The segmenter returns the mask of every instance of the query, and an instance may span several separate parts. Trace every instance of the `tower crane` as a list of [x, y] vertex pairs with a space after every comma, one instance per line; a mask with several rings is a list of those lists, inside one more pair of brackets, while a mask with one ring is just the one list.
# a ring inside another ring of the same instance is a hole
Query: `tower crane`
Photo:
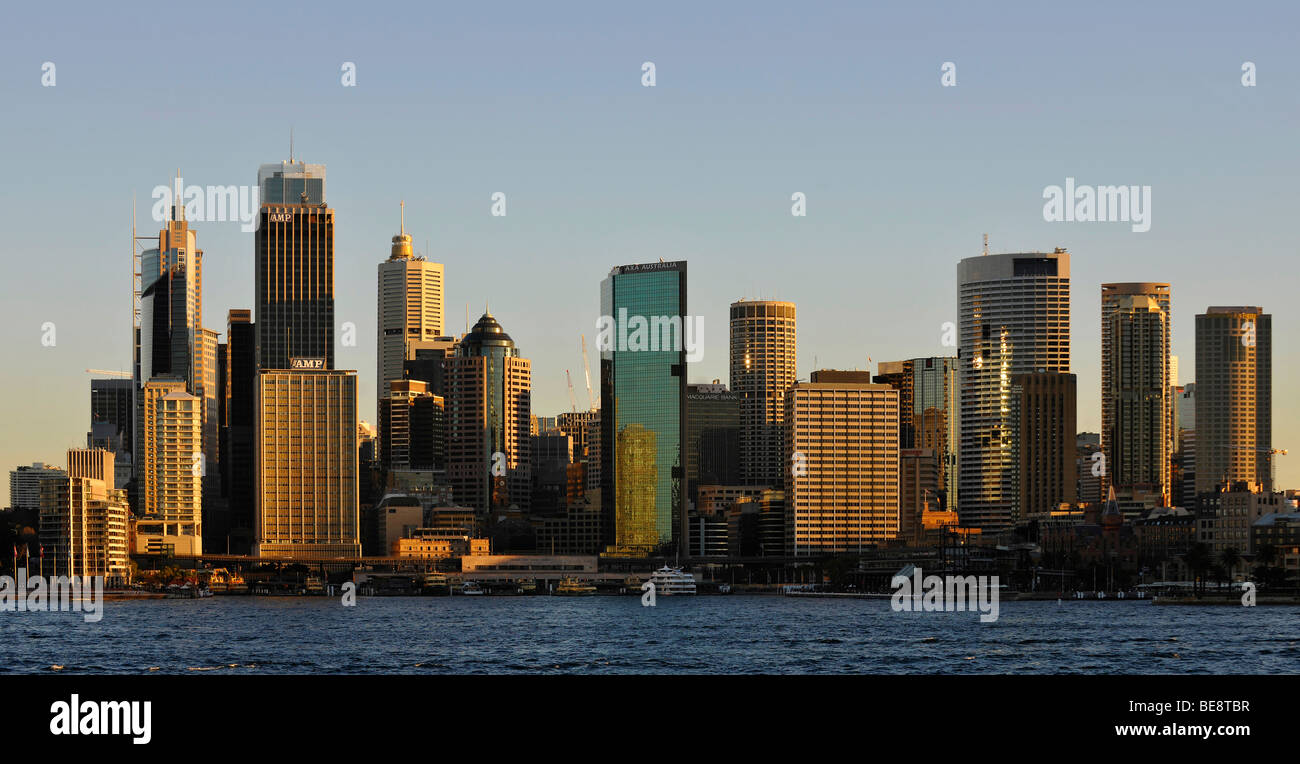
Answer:
[[589, 400], [589, 410], [594, 411], [596, 408], [590, 375], [590, 369], [585, 341], [585, 335], [580, 335], [582, 344], [582, 350], [584, 365], [584, 369], [586, 380], [586, 384]]
[[569, 370], [566, 368], [566, 379], [568, 386], [568, 391], [571, 404], [572, 413], [576, 413], [576, 399], [572, 382]]
[[1268, 483], [1266, 487], [1266, 491], [1271, 492], [1274, 486], [1274, 479], [1275, 463], [1273, 459], [1273, 455], [1287, 455], [1287, 449], [1262, 448], [1243, 446], [1230, 446], [1235, 450], [1249, 451], [1264, 454], [1268, 465]]
[[84, 370], [87, 373], [128, 379], [134, 378], [131, 373], [88, 368]]

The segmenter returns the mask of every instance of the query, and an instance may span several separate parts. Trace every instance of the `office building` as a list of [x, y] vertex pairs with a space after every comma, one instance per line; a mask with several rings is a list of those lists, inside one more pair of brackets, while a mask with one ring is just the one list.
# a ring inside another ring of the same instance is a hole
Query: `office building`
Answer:
[[860, 372], [860, 381], [851, 381], [850, 372], [818, 372], [814, 372], [811, 382], [794, 384], [786, 395], [787, 459], [790, 465], [786, 478], [785, 497], [788, 553], [796, 556], [859, 553], [898, 536], [900, 530], [899, 503], [898, 391], [889, 385], [872, 383], [868, 372]]
[[1063, 373], [1016, 374], [1012, 378], [1012, 419], [1019, 424], [1012, 442], [1017, 474], [1018, 495], [1012, 518], [1018, 521], [1032, 515], [1049, 513], [1064, 503], [1074, 504], [1077, 499], [1077, 380], [1075, 375]]
[[531, 362], [522, 357], [513, 340], [490, 313], [485, 313], [457, 346], [456, 355], [445, 360], [445, 432], [447, 455], [447, 479], [457, 503], [478, 510], [483, 518], [512, 506], [526, 511], [531, 497], [530, 456]]
[[378, 265], [377, 390], [387, 390], [386, 382], [404, 379], [403, 363], [410, 357], [408, 346], [413, 342], [431, 341], [444, 336], [444, 300], [443, 265], [414, 254], [411, 235], [404, 233], [404, 202], [400, 233], [392, 238], [391, 254], [388, 259]]
[[133, 382], [129, 379], [90, 379], [91, 430], [94, 431], [94, 424], [101, 423], [109, 425], [112, 433], [112, 441], [116, 448], [110, 449], [119, 455], [117, 459], [130, 462], [133, 454], [132, 436], [134, 431]]
[[257, 377], [256, 406], [260, 419], [255, 447], [257, 520], [255, 556], [335, 558], [359, 555], [357, 381], [355, 371], [317, 370], [265, 371]]
[[236, 554], [247, 554], [251, 552], [256, 524], [256, 503], [255, 436], [257, 419], [256, 400], [257, 369], [255, 328], [250, 309], [233, 309], [228, 312], [225, 348], [224, 379], [220, 401], [222, 494], [228, 510], [228, 541], [215, 548], [227, 549]]
[[1070, 282], [1069, 253], [1059, 247], [1055, 252], [987, 255], [964, 258], [958, 265], [958, 298], [960, 443], [958, 449], [958, 509], [961, 525], [986, 532], [1010, 529], [1018, 493], [1014, 447], [1018, 423], [1011, 419], [1012, 375], [1038, 372], [1068, 373], [1070, 369]]
[[742, 481], [740, 467], [740, 428], [741, 398], [737, 393], [730, 392], [716, 380], [711, 384], [687, 384], [687, 478], [693, 494], [692, 500], [698, 504], [698, 486], [703, 484], [714, 485], [739, 485]]
[[739, 397], [741, 426], [740, 437], [740, 460], [742, 480], [748, 484], [779, 488], [784, 484], [785, 474], [784, 433], [785, 393], [796, 380], [796, 306], [792, 302], [741, 300], [730, 305], [730, 390]]
[[1212, 491], [1217, 484], [1242, 482], [1262, 486], [1265, 492], [1272, 491], [1271, 316], [1258, 307], [1211, 307], [1196, 317], [1196, 380], [1195, 403], [1196, 453], [1195, 487], [1198, 495]]
[[[601, 505], [604, 515], [602, 526], [607, 554], [631, 556], [658, 553], [688, 553], [686, 532], [688, 488], [684, 450], [687, 438], [686, 392], [687, 266], [685, 260], [628, 265], [613, 268], [600, 285], [602, 317], [613, 322], [616, 335], [599, 342], [601, 391]], [[628, 342], [639, 328], [643, 333], [648, 325], [660, 332], [648, 342]]]
[[334, 369], [334, 211], [325, 205], [325, 166], [290, 162], [261, 165], [258, 176], [261, 203], [255, 241], [256, 358], [258, 370]]
[[957, 483], [958, 404], [957, 391], [957, 357], [927, 357], [878, 364], [878, 373], [872, 380], [877, 383], [889, 384], [899, 390], [900, 406], [900, 449], [933, 449], [939, 472], [939, 482], [934, 507], [956, 507]]

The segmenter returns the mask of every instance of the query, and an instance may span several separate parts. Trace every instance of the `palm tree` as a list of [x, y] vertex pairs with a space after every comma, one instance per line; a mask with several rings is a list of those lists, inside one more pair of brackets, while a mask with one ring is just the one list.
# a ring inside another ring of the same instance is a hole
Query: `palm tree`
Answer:
[[1204, 583], [1204, 575], [1210, 564], [1210, 553], [1207, 545], [1199, 541], [1190, 547], [1183, 555], [1183, 561], [1192, 574], [1194, 582], [1194, 593], [1198, 598], [1202, 594]]
[[1227, 575], [1229, 582], [1233, 577], [1237, 566], [1241, 561], [1241, 556], [1233, 547], [1226, 547], [1219, 553], [1219, 558], [1220, 564], [1227, 570]]
[[1262, 544], [1255, 553], [1256, 569], [1256, 574], [1266, 586], [1271, 584], [1275, 577], [1273, 565], [1277, 558], [1277, 551], [1275, 547], [1269, 544]]

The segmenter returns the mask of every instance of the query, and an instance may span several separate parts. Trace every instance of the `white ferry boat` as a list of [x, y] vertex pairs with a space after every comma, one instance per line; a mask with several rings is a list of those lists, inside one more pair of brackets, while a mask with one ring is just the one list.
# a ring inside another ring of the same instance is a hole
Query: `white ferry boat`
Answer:
[[483, 595], [485, 592], [481, 585], [475, 581], [466, 581], [462, 584], [460, 593], [463, 595]]
[[672, 568], [665, 566], [653, 572], [650, 581], [654, 584], [656, 596], [696, 595], [696, 583], [693, 575], [683, 572], [682, 568]]

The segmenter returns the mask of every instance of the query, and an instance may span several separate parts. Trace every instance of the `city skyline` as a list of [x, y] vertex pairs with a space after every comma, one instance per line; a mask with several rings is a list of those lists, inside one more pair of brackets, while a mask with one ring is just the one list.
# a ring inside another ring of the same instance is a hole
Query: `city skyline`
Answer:
[[[403, 198], [416, 251], [446, 266], [446, 330], [457, 335], [466, 303], [473, 318], [488, 301], [534, 366], [533, 412], [549, 416], [568, 410], [564, 369], [579, 370], [579, 334], [592, 335], [599, 308], [591, 287], [616, 263], [686, 258], [692, 266], [692, 311], [705, 317], [704, 358], [690, 369], [688, 383], [727, 378], [727, 305], [742, 297], [788, 300], [800, 306], [799, 379], [818, 367], [876, 369], [865, 360], [949, 355], [940, 342], [943, 323], [956, 320], [954, 262], [977, 253], [985, 230], [995, 252], [1068, 249], [1072, 258], [1071, 372], [1079, 375], [1079, 430], [1100, 432], [1099, 283], [1152, 280], [1173, 285], [1173, 354], [1181, 358], [1179, 385], [1195, 380], [1194, 316], [1215, 305], [1259, 305], [1273, 315], [1274, 447], [1294, 447], [1300, 436], [1289, 380], [1296, 378], [1296, 315], [1287, 313], [1285, 270], [1296, 247], [1286, 221], [1297, 160], [1286, 148], [1297, 107], [1281, 83], [1298, 60], [1278, 29], [1228, 11], [1188, 37], [1161, 37], [1113, 62], [1133, 33], [1059, 28], [1057, 11], [999, 26], [954, 6], [923, 46], [914, 33], [865, 49], [835, 43], [839, 22], [874, 28], [920, 20], [907, 12], [842, 9], [802, 16], [792, 10], [756, 9], [756, 23], [785, 22], [795, 51], [822, 45], [817, 59], [752, 56], [741, 32], [726, 34], [727, 10], [696, 11], [702, 28], [719, 32], [716, 46], [670, 34], [672, 13], [643, 20], [642, 33], [618, 32], [621, 11], [609, 10], [563, 34], [581, 42], [595, 29], [615, 30], [608, 40], [561, 53], [527, 39], [473, 71], [453, 64], [489, 33], [490, 21], [464, 10], [465, 38], [432, 51], [429, 71], [391, 66], [382, 48], [407, 33], [377, 19], [359, 20], [347, 59], [255, 52], [222, 64], [200, 60], [195, 78], [159, 79], [151, 56], [128, 53], [113, 71], [94, 71], [103, 42], [75, 50], [21, 37], [16, 30], [45, 23], [40, 9], [19, 8], [6, 58], [33, 71], [29, 82], [5, 80], [0, 91], [27, 120], [0, 129], [16, 151], [10, 167], [28, 182], [9, 193], [4, 283], [61, 285], [54, 300], [38, 289], [7, 288], [0, 332], [12, 360], [0, 374], [6, 431], [23, 434], [0, 445], [6, 464], [58, 463], [68, 448], [85, 445], [87, 368], [130, 369], [126, 228], [134, 192], [139, 232], [152, 231], [150, 188], [170, 183], [178, 163], [188, 184], [252, 184], [253, 167], [287, 149], [289, 127], [296, 127], [297, 153], [331, 167], [330, 204], [338, 212], [336, 321], [356, 324], [357, 345], [338, 347], [337, 369], [359, 369], [360, 418], [376, 423], [374, 268], [388, 249]], [[1155, 201], [1152, 230], [1137, 235], [1125, 224], [1044, 222], [1041, 191], [1070, 177], [1085, 183], [1150, 183]], [[220, 330], [228, 309], [252, 308], [252, 237], [233, 222], [194, 222], [205, 252], [203, 326]], [[1065, 44], [1093, 42], [1096, 58], [1031, 72], [998, 44], [1051, 29]], [[195, 86], [266, 111], [255, 125], [184, 97]], [[394, 103], [412, 127], [386, 126], [360, 141], [356, 126]], [[129, 131], [145, 108], [189, 123], [184, 131]], [[106, 10], [92, 10], [68, 23], [135, 34]], [[356, 60], [359, 84], [354, 93], [338, 84], [341, 60]], [[1260, 87], [1244, 89], [1238, 79], [1244, 59], [1260, 63]], [[1300, 485], [1300, 467], [1278, 458], [1278, 486]], [[38, 63], [59, 63], [58, 87], [41, 90]], [[657, 88], [641, 89], [639, 66], [648, 59], [660, 67]], [[267, 67], [279, 67], [274, 97], [251, 85]], [[221, 43], [245, 30], [219, 19], [208, 33]], [[1158, 9], [1123, 9], [1136, 25], [1159, 23]], [[509, 29], [546, 22], [540, 10], [521, 9]], [[940, 88], [939, 65], [957, 62], [958, 87]], [[1064, 109], [1112, 115], [1082, 119], [1040, 123]], [[807, 193], [808, 217], [790, 216], [790, 195]], [[508, 194], [508, 216], [491, 217], [490, 196]], [[774, 97], [793, 103], [798, 119], [771, 113]], [[437, 121], [438, 141], [423, 140], [413, 126]], [[537, 103], [546, 95], [572, 103], [571, 113]], [[58, 327], [55, 347], [39, 342], [46, 321]], [[70, 188], [78, 225], [61, 223]], [[1234, 146], [1212, 157], [1200, 150], [1208, 140]], [[88, 136], [71, 127], [89, 120], [104, 127]], [[1207, 100], [1233, 115], [1203, 117]], [[535, 108], [532, 133], [515, 125]], [[1054, 84], [1065, 76], [1074, 84], [1067, 98]], [[726, 115], [708, 104], [730, 95]], [[454, 116], [431, 121], [449, 103]], [[675, 125], [699, 114], [690, 131]]]

